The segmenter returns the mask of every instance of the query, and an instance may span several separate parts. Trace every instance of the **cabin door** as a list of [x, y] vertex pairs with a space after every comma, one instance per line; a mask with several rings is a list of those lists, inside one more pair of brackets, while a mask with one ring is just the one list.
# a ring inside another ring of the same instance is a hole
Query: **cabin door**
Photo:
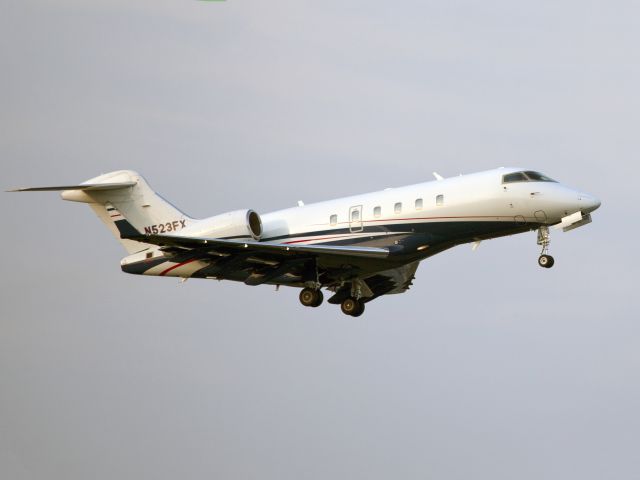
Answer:
[[357, 205], [359, 206], [354, 206], [350, 207], [349, 212], [349, 224], [350, 232], [355, 233], [363, 231], [362, 212], [362, 205]]

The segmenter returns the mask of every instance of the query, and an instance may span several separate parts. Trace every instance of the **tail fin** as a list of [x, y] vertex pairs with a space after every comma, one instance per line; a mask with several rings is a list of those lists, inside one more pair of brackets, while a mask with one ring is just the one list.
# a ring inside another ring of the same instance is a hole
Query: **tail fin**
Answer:
[[[154, 192], [143, 177], [134, 171], [122, 170], [101, 175], [78, 185], [71, 185], [55, 187], [42, 187], [17, 189], [12, 191], [62, 191], [61, 195], [64, 200], [87, 203], [125, 248], [129, 255], [153, 246], [121, 238], [122, 228], [133, 229], [131, 233], [136, 230], [145, 233], [164, 233], [180, 230], [185, 227], [193, 220]], [[127, 220], [126, 224], [115, 225], [123, 216]]]

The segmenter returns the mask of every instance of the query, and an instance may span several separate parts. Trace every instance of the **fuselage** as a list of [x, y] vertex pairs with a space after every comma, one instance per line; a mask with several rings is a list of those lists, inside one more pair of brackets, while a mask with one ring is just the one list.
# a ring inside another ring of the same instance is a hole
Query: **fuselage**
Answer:
[[[457, 245], [525, 232], [556, 224], [569, 215], [579, 211], [586, 215], [601, 205], [597, 198], [562, 184], [534, 171], [518, 168], [500, 168], [481, 172], [315, 203], [262, 214], [260, 243], [299, 245], [321, 245], [374, 247], [388, 249], [388, 257], [377, 259], [350, 258], [349, 262], [360, 276], [410, 265], [414, 272], [419, 261]], [[200, 220], [185, 217], [174, 220], [186, 224], [176, 235], [198, 238], [249, 239], [246, 228], [235, 234], [224, 226], [228, 222], [231, 226], [248, 211], [236, 211]], [[145, 251], [126, 257], [122, 263], [124, 271], [149, 275], [185, 276], [186, 267], [173, 268], [192, 257], [178, 255], [168, 267], [161, 262], [167, 257], [159, 250], [151, 254]], [[208, 268], [205, 262], [191, 264], [187, 276], [214, 278], [217, 267]], [[344, 261], [340, 258], [324, 257], [316, 259], [318, 268], [341, 269]], [[251, 270], [240, 270], [225, 274], [226, 279], [245, 281]], [[300, 285], [300, 278], [278, 278], [266, 283]], [[148, 268], [152, 262], [158, 262], [158, 267]]]
[[[478, 173], [465, 175], [310, 204], [262, 214], [262, 241], [298, 244], [320, 244], [384, 246], [397, 246], [397, 254], [426, 257], [457, 244], [497, 237], [535, 229], [542, 225], [553, 225], [572, 212], [590, 213], [600, 205], [599, 199], [550, 179], [542, 181], [512, 181], [508, 175], [529, 170], [518, 168], [499, 168]], [[206, 218], [193, 225], [191, 231], [198, 230], [200, 234], [206, 233]]]

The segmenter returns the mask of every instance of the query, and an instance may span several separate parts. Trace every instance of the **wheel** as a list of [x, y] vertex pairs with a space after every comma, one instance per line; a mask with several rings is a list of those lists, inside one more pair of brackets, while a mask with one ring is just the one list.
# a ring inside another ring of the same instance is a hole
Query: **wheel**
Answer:
[[359, 306], [357, 300], [353, 298], [349, 297], [348, 296], [341, 304], [341, 309], [344, 314], [348, 315], [352, 315], [357, 311]]
[[353, 317], [357, 317], [361, 316], [364, 312], [365, 308], [365, 306], [364, 302], [360, 301], [358, 301], [358, 310], [354, 313], [352, 315]]
[[309, 288], [304, 288], [300, 293], [299, 298], [300, 302], [307, 307], [316, 307], [320, 305], [323, 300], [323, 296], [321, 290], [316, 290]]
[[538, 262], [539, 265], [544, 268], [551, 268], [554, 264], [554, 258], [550, 255], [544, 254], [539, 257]]
[[313, 307], [317, 307], [321, 305], [323, 301], [323, 294], [321, 290], [317, 290], [315, 291], [316, 295], [316, 300], [312, 306]]
[[360, 301], [350, 297], [346, 299], [341, 303], [341, 308], [342, 312], [348, 315], [356, 317], [361, 315], [364, 311], [364, 303]]

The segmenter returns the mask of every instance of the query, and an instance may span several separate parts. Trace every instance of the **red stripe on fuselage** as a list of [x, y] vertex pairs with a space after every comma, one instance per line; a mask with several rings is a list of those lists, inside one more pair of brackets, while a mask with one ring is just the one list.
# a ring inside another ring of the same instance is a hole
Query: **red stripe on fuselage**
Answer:
[[197, 260], [198, 259], [191, 259], [184, 262], [175, 265], [168, 268], [160, 273], [159, 276], [164, 276], [171, 271], [175, 269], [185, 265], [193, 262]]

